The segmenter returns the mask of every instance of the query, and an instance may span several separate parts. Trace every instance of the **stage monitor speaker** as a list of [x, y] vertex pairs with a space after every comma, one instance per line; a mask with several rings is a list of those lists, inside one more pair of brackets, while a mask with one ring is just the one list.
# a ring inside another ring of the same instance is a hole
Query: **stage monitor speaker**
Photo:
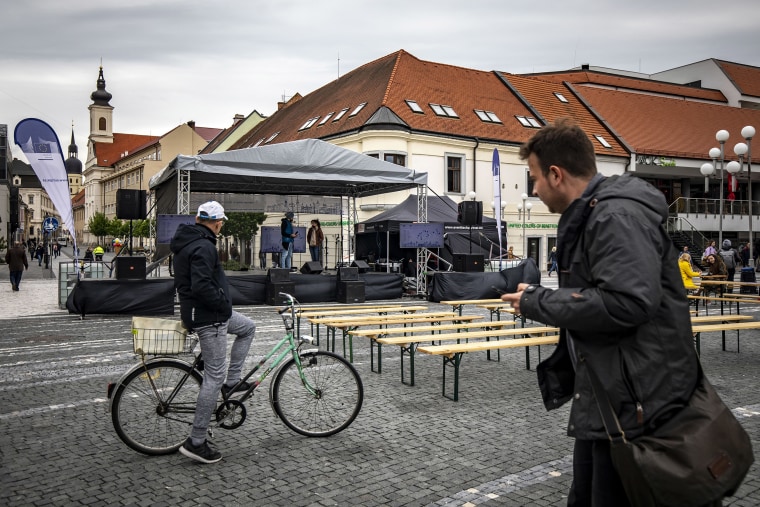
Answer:
[[266, 304], [274, 306], [278, 305], [282, 305], [287, 303], [286, 299], [279, 293], [287, 293], [295, 296], [295, 282], [287, 282], [275, 282], [266, 284]]
[[309, 261], [304, 264], [300, 270], [301, 274], [319, 274], [323, 271], [323, 267], [319, 261]]
[[338, 282], [347, 281], [359, 281], [359, 269], [355, 267], [338, 267]]
[[482, 225], [483, 207], [482, 201], [463, 201], [458, 204], [458, 211], [457, 220], [460, 224], [469, 226], [476, 225]]
[[365, 273], [369, 271], [370, 270], [370, 266], [369, 265], [366, 261], [362, 260], [354, 260], [351, 265], [351, 267], [353, 267], [358, 268], [358, 272], [361, 273]]
[[365, 303], [365, 281], [339, 281], [337, 287], [336, 302], [347, 304], [354, 303]]
[[459, 272], [484, 272], [484, 256], [481, 254], [454, 254], [453, 259], [454, 271]]
[[135, 220], [146, 219], [147, 215], [146, 208], [146, 190], [117, 189], [116, 194], [116, 218], [127, 220]]
[[143, 256], [129, 256], [125, 257], [117, 257], [115, 260], [115, 279], [135, 279], [144, 280], [146, 277], [146, 258]]
[[267, 283], [287, 282], [290, 281], [290, 270], [286, 268], [270, 268], [267, 273], [266, 279]]

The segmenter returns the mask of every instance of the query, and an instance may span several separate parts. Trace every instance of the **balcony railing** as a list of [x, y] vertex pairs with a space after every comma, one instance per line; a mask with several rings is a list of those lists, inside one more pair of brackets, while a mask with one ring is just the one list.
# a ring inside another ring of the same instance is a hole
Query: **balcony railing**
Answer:
[[[720, 208], [720, 199], [694, 198], [688, 198], [680, 197], [669, 206], [669, 213], [672, 215], [701, 215], [705, 216], [710, 215], [718, 215]], [[745, 216], [749, 216], [750, 206], [749, 201], [743, 200], [731, 200], [723, 199], [723, 212], [724, 216], [728, 215]], [[756, 216], [760, 214], [760, 202], [752, 201], [752, 215]]]

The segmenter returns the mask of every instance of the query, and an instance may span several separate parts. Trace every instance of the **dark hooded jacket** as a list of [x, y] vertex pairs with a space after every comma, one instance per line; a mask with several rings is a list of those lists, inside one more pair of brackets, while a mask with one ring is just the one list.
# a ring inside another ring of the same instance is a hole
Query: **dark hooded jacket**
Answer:
[[696, 385], [698, 371], [687, 301], [678, 268], [677, 253], [662, 224], [667, 220], [667, 206], [663, 194], [639, 178], [627, 176], [605, 178], [598, 174], [590, 183], [582, 197], [574, 201], [562, 215], [558, 227], [559, 288], [555, 290], [540, 287], [525, 291], [520, 303], [522, 313], [529, 318], [560, 327], [560, 341], [555, 353], [536, 368], [546, 409], [552, 410], [573, 399], [568, 428], [568, 435], [585, 440], [607, 439], [586, 368], [591, 365], [605, 387], [626, 435], [632, 438], [660, 424], [688, 401]]
[[174, 254], [175, 288], [179, 296], [181, 321], [189, 328], [196, 328], [229, 320], [232, 313], [232, 304], [229, 286], [216, 250], [216, 238], [211, 230], [201, 224], [179, 225], [169, 247]]

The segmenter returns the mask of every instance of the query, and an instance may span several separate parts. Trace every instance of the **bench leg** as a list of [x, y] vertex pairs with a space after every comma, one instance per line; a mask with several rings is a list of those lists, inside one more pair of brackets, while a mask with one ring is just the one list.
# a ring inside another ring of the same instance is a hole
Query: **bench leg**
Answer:
[[[381, 373], [381, 358], [382, 344], [376, 341], [376, 339], [370, 338], [371, 364], [371, 371], [375, 372], [379, 374]], [[375, 345], [377, 348], [377, 355], [378, 359], [377, 364], [377, 370], [375, 370], [374, 363], [374, 351]], [[382, 337], [383, 335], [378, 336]]]
[[408, 385], [414, 386], [414, 355], [416, 350], [417, 344], [415, 343], [411, 343], [407, 346], [402, 345], [400, 346], [401, 354], [401, 383], [408, 384], [405, 380], [404, 373], [404, 358], [405, 354], [408, 355], [409, 359], [410, 379]]
[[[458, 401], [459, 366], [460, 366], [463, 353], [457, 353], [452, 356], [454, 357], [443, 356], [443, 369], [442, 392], [443, 396], [454, 401]], [[446, 369], [449, 364], [454, 367], [454, 380], [453, 397], [446, 395]]]

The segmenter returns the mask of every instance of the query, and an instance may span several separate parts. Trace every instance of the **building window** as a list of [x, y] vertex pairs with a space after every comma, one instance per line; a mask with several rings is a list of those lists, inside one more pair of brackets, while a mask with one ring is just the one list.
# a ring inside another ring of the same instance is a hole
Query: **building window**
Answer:
[[612, 148], [612, 147], [606, 140], [603, 136], [599, 135], [596, 135], [594, 136], [601, 145], [606, 148]]
[[33, 205], [34, 203], [34, 195], [31, 195], [31, 193], [28, 197], [28, 204]]
[[461, 194], [463, 186], [463, 157], [461, 156], [446, 155], [445, 159], [446, 161], [446, 185], [447, 193]]
[[322, 126], [323, 125], [333, 116], [334, 112], [330, 112], [320, 121], [318, 126]]
[[454, 118], [458, 118], [458, 116], [454, 109], [450, 106], [431, 103], [429, 105], [436, 115]]
[[406, 156], [402, 154], [392, 153], [384, 153], [384, 160], [391, 163], [402, 166], [405, 166]]
[[305, 130], [309, 128], [315, 124], [319, 118], [319, 116], [317, 116], [311, 118], [304, 123], [299, 130]]
[[100, 117], [99, 120], [99, 130], [102, 131], [106, 131], [107, 129], [107, 122], [105, 117]]
[[333, 122], [337, 122], [339, 120], [345, 115], [348, 110], [348, 108], [345, 108], [340, 111], [337, 114], [333, 120]]
[[522, 126], [530, 128], [540, 128], [541, 124], [534, 118], [517, 115], [514, 117], [519, 121]]
[[473, 110], [477, 116], [484, 122], [493, 123], [502, 123], [501, 121], [495, 113], [491, 111], [479, 110]]
[[424, 114], [424, 112], [417, 102], [413, 100], [406, 99], [405, 101], [406, 103], [413, 112], [417, 113]]
[[565, 103], [569, 103], [568, 99], [562, 94], [558, 92], [554, 92], [554, 94], [560, 102]]
[[356, 115], [365, 107], [367, 103], [365, 102], [360, 104], [350, 113], [349, 117], [352, 117]]

